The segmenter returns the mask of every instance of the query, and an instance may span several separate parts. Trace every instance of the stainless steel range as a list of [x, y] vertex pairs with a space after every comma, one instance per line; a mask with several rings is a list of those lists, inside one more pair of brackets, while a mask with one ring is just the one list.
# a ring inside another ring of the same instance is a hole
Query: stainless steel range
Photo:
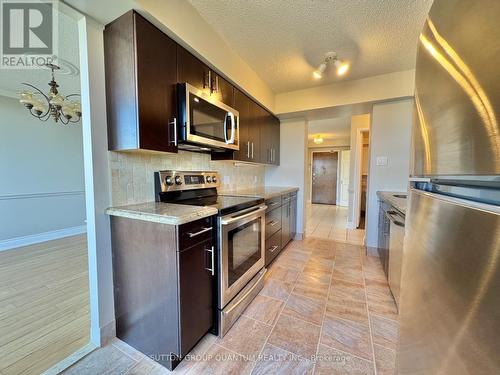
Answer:
[[217, 228], [217, 241], [218, 247], [212, 255], [214, 264], [217, 264], [213, 272], [217, 272], [218, 286], [218, 293], [216, 297], [218, 301], [218, 328], [219, 336], [223, 337], [243, 311], [263, 287], [264, 275], [266, 271], [264, 267], [265, 245], [265, 215], [266, 207], [263, 198], [219, 195], [217, 189], [220, 180], [217, 172], [169, 171], [155, 172], [155, 188], [157, 201], [180, 204], [203, 206], [211, 206], [218, 209]]

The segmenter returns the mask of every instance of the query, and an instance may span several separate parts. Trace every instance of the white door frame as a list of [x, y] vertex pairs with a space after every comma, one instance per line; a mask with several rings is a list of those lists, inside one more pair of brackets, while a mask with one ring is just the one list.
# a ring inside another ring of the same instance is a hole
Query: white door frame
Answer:
[[[368, 128], [358, 128], [356, 134], [355, 164], [353, 180], [354, 182], [353, 207], [353, 214], [352, 229], [358, 228], [360, 220], [361, 202], [361, 197], [362, 165], [363, 139], [363, 132], [368, 132], [371, 130]], [[351, 149], [351, 157], [353, 156]], [[365, 214], [368, 215], [368, 212]]]

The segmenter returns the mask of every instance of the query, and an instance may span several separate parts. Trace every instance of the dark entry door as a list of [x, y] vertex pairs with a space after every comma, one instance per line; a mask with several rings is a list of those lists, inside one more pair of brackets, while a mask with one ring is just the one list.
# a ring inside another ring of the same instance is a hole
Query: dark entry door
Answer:
[[313, 153], [312, 174], [312, 203], [324, 204], [336, 205], [337, 186], [338, 152], [319, 152], [317, 153]]

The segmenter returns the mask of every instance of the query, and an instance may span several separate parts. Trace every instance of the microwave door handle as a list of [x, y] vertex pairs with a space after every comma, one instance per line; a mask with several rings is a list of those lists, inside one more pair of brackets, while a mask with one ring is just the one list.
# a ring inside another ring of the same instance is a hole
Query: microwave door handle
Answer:
[[229, 140], [228, 141], [227, 134], [227, 120], [228, 114], [227, 111], [224, 118], [224, 122], [223, 129], [225, 143], [227, 144]]
[[[227, 112], [225, 117], [224, 124], [224, 135], [226, 143], [227, 144], [234, 144], [235, 138], [235, 117], [233, 113], [231, 112]], [[231, 122], [231, 136], [228, 140], [227, 138], [227, 120], [228, 116]]]

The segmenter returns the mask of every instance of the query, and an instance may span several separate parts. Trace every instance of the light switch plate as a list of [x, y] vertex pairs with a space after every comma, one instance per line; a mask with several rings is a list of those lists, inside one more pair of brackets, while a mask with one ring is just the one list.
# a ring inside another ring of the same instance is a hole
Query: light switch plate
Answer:
[[225, 185], [229, 184], [230, 181], [230, 177], [226, 175], [223, 177], [224, 184], [227, 184]]
[[386, 156], [378, 156], [376, 159], [376, 165], [379, 166], [387, 166], [388, 162], [388, 157]]

